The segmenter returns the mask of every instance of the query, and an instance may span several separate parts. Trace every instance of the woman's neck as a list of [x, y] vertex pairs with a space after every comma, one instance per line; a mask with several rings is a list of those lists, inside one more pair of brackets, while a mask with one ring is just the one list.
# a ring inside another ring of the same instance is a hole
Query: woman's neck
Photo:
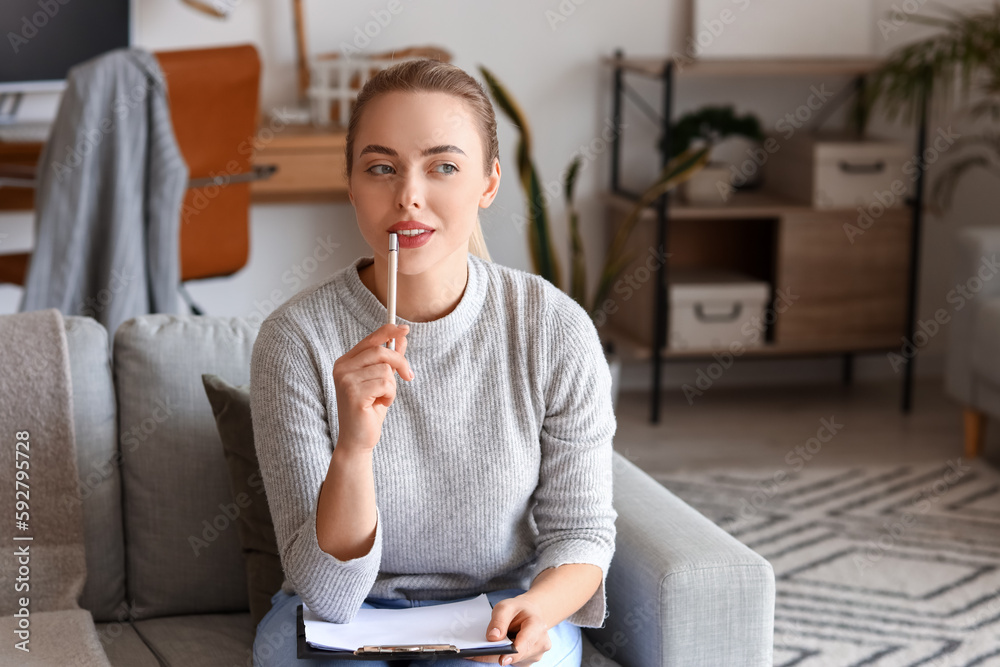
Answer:
[[[429, 322], [446, 316], [456, 308], [462, 299], [468, 280], [468, 258], [466, 253], [459, 253], [421, 273], [412, 275], [397, 272], [396, 316], [411, 322]], [[358, 270], [361, 281], [383, 306], [387, 307], [388, 267], [387, 261], [376, 254], [373, 262]]]

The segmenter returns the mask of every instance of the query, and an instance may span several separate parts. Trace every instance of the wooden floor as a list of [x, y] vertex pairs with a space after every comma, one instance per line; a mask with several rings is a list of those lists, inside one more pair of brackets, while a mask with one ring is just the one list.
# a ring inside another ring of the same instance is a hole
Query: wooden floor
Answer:
[[[921, 461], [946, 461], [963, 455], [962, 410], [944, 391], [941, 378], [915, 380], [912, 412], [905, 416], [900, 409], [901, 397], [900, 382], [866, 383], [843, 388], [840, 384], [761, 388], [710, 388], [691, 405], [679, 389], [663, 392], [659, 424], [651, 424], [649, 392], [623, 392], [618, 399], [615, 450], [648, 472], [735, 466], [789, 468], [789, 458], [801, 455], [795, 449], [801, 447], [810, 464], [838, 465], [887, 464]], [[1000, 424], [992, 420], [987, 427], [984, 459], [1000, 468]], [[837, 432], [831, 437], [822, 429], [825, 418]], [[807, 442], [820, 434], [827, 442]], [[811, 443], [814, 454], [804, 447]]]

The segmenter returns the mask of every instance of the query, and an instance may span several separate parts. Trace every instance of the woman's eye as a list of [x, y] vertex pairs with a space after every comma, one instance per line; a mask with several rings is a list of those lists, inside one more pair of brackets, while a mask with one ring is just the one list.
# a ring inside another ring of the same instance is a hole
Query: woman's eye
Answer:
[[392, 169], [389, 165], [374, 165], [365, 171], [367, 171], [372, 173], [376, 175], [384, 175], [389, 172], [373, 171], [381, 168]]
[[457, 173], [457, 166], [449, 163], [445, 163], [437, 166], [438, 168], [442, 168], [442, 167], [451, 169], [449, 171], [445, 171], [440, 173], [451, 174]]

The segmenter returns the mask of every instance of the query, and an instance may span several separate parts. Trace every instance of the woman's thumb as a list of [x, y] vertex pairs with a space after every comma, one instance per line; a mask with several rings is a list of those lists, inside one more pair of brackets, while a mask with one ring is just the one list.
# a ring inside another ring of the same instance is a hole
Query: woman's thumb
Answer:
[[506, 636], [510, 621], [509, 613], [505, 611], [506, 607], [494, 607], [493, 614], [487, 632], [487, 640], [492, 641], [498, 641]]

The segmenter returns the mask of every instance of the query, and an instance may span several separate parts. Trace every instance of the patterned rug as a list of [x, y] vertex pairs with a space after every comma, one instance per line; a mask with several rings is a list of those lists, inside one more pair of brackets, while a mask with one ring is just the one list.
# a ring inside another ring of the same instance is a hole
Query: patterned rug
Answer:
[[810, 466], [797, 459], [799, 469], [681, 471], [654, 475], [666, 487], [772, 563], [776, 577], [774, 665], [779, 667], [850, 666], [1000, 666], [1000, 472], [981, 460], [955, 459], [937, 464], [839, 468]]

